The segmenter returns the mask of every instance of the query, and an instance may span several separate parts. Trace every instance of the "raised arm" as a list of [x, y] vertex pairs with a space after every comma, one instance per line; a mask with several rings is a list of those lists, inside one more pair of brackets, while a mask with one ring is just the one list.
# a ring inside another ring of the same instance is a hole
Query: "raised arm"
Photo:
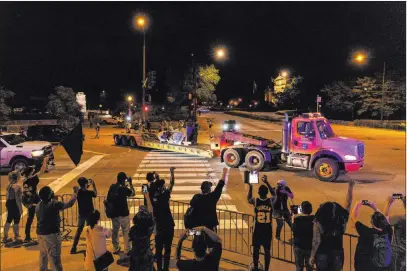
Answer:
[[362, 202], [360, 201], [358, 201], [354, 206], [352, 209], [351, 213], [350, 214], [351, 220], [352, 218], [353, 223], [355, 223], [359, 220], [357, 220], [359, 209], [362, 205]]
[[248, 203], [254, 205], [255, 203], [255, 202], [252, 196], [252, 188], [253, 190], [252, 184], [247, 184], [249, 185], [249, 189], [247, 197]]
[[349, 212], [350, 212], [351, 207], [353, 199], [353, 189], [356, 181], [350, 180], [348, 184], [348, 190], [345, 205], [344, 205], [346, 210]]
[[77, 197], [77, 192], [78, 194], [79, 188], [76, 186], [75, 185], [73, 189], [74, 191], [74, 192], [70, 200], [66, 202], [62, 202], [61, 210], [62, 210], [72, 207], [76, 201]]
[[220, 199], [224, 185], [225, 185], [225, 181], [228, 170], [227, 168], [223, 168], [222, 178], [219, 181], [216, 187], [212, 193], [215, 197], [217, 201]]
[[92, 179], [91, 181], [92, 187], [94, 192], [96, 196], [96, 198], [98, 194], [97, 191], [96, 185], [94, 181]]
[[173, 188], [175, 179], [174, 174], [175, 167], [171, 167], [170, 170], [170, 184], [168, 188], [168, 190], [171, 194]]

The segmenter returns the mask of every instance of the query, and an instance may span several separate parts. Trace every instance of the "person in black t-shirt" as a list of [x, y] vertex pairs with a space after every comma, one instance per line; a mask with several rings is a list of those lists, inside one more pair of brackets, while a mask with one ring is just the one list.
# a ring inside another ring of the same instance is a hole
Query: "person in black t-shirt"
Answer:
[[[258, 193], [260, 197], [255, 199], [252, 196], [252, 186], [253, 185], [249, 184], [248, 199], [249, 204], [252, 204], [255, 208], [255, 226], [252, 239], [253, 241], [253, 260], [254, 270], [258, 270], [260, 246], [263, 246], [264, 251], [265, 271], [269, 270], [270, 260], [270, 254], [272, 235], [272, 207], [275, 200], [275, 195], [274, 191], [268, 182], [266, 176], [263, 176], [262, 180], [267, 185], [261, 185], [259, 188]], [[272, 196], [271, 198], [267, 197], [270, 189]]]
[[[158, 271], [164, 270], [167, 271], [169, 270], [169, 265], [171, 253], [171, 247], [174, 234], [174, 228], [175, 224], [172, 216], [169, 204], [170, 197], [174, 184], [174, 173], [175, 167], [171, 167], [170, 170], [171, 175], [170, 180], [170, 184], [168, 188], [165, 187], [165, 181], [161, 179], [155, 182], [155, 189], [154, 194], [152, 199], [153, 213], [155, 218], [156, 226], [155, 242], [156, 248], [156, 253], [157, 267]], [[164, 258], [164, 265], [162, 259], [162, 254], [163, 248], [165, 249]]]
[[[197, 227], [191, 230], [185, 230], [178, 243], [176, 253], [176, 263], [178, 270], [183, 271], [215, 271], [219, 270], [219, 263], [221, 258], [222, 252], [222, 244], [221, 240], [217, 234], [208, 228], [203, 226], [204, 227]], [[195, 258], [192, 260], [181, 260], [181, 254], [182, 244], [184, 240], [188, 238], [189, 235], [193, 235], [193, 239], [192, 246], [194, 253]], [[214, 244], [213, 248], [209, 254], [206, 253], [207, 247], [207, 238]]]
[[[390, 243], [392, 239], [393, 233], [392, 229], [385, 216], [379, 211], [374, 203], [370, 201], [359, 201], [354, 207], [350, 215], [352, 220], [355, 224], [356, 229], [359, 235], [358, 242], [355, 252], [354, 263], [355, 271], [376, 271], [387, 270], [391, 263], [391, 257], [392, 251]], [[364, 205], [373, 208], [374, 212], [371, 218], [371, 228], [358, 221], [357, 216], [358, 218], [359, 208]], [[377, 256], [374, 250], [374, 242], [379, 239], [383, 239], [385, 251], [383, 251], [387, 257], [382, 258], [379, 265], [377, 261]]]
[[216, 206], [221, 196], [225, 182], [226, 175], [228, 171], [228, 168], [224, 168], [223, 171], [222, 176], [213, 192], [211, 192], [212, 183], [208, 181], [202, 182], [201, 187], [201, 194], [195, 194], [191, 200], [190, 205], [193, 209], [194, 214], [198, 214], [197, 219], [194, 224], [196, 225], [205, 226], [210, 229], [216, 232], [216, 228], [219, 224], [216, 211]]
[[280, 241], [281, 239], [281, 231], [284, 225], [284, 221], [288, 224], [291, 229], [291, 216], [288, 207], [288, 203], [287, 205], [288, 198], [293, 199], [294, 197], [293, 193], [287, 185], [285, 180], [279, 180], [277, 184], [276, 193], [276, 200], [274, 204], [273, 212], [273, 216], [276, 218], [277, 224], [275, 240]]
[[26, 243], [33, 242], [30, 234], [31, 228], [32, 223], [35, 215], [35, 208], [37, 204], [40, 200], [38, 193], [37, 188], [39, 181], [38, 175], [34, 173], [35, 171], [35, 167], [27, 167], [22, 174], [22, 177], [25, 178], [23, 185], [22, 204], [27, 208], [28, 214], [25, 230], [25, 236], [24, 242]]
[[302, 213], [294, 214], [294, 220], [292, 225], [292, 229], [294, 238], [294, 248], [296, 268], [297, 271], [303, 271], [304, 267], [305, 267], [307, 271], [312, 271], [313, 269], [309, 264], [309, 260], [311, 252], [312, 247], [313, 225], [314, 215], [311, 215], [312, 211], [312, 206], [310, 202], [304, 201], [301, 206]]
[[[80, 236], [82, 232], [88, 217], [94, 210], [93, 202], [93, 198], [97, 198], [97, 192], [96, 185], [94, 181], [90, 179], [86, 179], [85, 177], [81, 177], [77, 180], [80, 187], [77, 197], [79, 213], [78, 222], [78, 226], [70, 253], [75, 254], [77, 249], [77, 245], [79, 241]], [[87, 190], [92, 184], [93, 190]]]
[[[135, 191], [133, 186], [131, 177], [127, 177], [127, 176], [124, 172], [120, 172], [117, 176], [117, 182], [111, 185], [109, 189], [107, 197], [107, 201], [113, 204], [112, 225], [113, 226], [112, 233], [112, 241], [114, 249], [114, 254], [118, 254], [120, 251], [118, 236], [120, 227], [122, 229], [124, 242], [125, 252], [126, 256], [129, 251], [130, 247], [129, 234], [130, 224], [128, 203], [127, 201], [128, 197], [131, 197], [135, 196]], [[127, 180], [128, 186], [126, 183]]]
[[[158, 180], [159, 180], [159, 176], [156, 172], [152, 171], [154, 172], [148, 172], [146, 175], [147, 185], [147, 189], [149, 193], [150, 198], [151, 200], [154, 194], [155, 188], [155, 181]], [[145, 195], [144, 198], [144, 206], [147, 206], [147, 201]]]

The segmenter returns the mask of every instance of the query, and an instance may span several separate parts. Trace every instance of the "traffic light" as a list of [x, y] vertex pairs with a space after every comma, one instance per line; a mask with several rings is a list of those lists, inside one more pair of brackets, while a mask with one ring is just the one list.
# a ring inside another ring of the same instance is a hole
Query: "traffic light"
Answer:
[[148, 73], [147, 88], [150, 89], [151, 89], [155, 86], [156, 82], [156, 73], [155, 71], [151, 71], [149, 72]]

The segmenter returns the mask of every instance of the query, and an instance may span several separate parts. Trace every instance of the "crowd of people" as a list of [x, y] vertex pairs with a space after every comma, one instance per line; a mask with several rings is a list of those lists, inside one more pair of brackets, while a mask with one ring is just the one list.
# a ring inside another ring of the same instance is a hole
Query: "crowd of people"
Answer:
[[[292, 205], [288, 209], [288, 199], [293, 199], [294, 195], [284, 180], [277, 181], [277, 188], [272, 188], [265, 175], [262, 179], [264, 184], [260, 185], [258, 191], [259, 198], [253, 199], [252, 194], [252, 185], [249, 183], [248, 202], [254, 206], [255, 218], [255, 225], [253, 235], [253, 270], [259, 270], [259, 252], [261, 245], [264, 250], [264, 270], [269, 270], [270, 260], [270, 251], [272, 240], [272, 215], [277, 221], [275, 240], [281, 243], [280, 234], [285, 221], [292, 231], [296, 270], [300, 271], [305, 270], [310, 271], [315, 269], [322, 271], [338, 271], [343, 270], [344, 262], [344, 248], [343, 237], [350, 217], [359, 236], [354, 258], [354, 265], [355, 271], [379, 271], [406, 270], [406, 215], [389, 216], [390, 206], [399, 199], [402, 203], [405, 211], [406, 197], [400, 194], [394, 194], [387, 198], [384, 213], [378, 209], [373, 201], [367, 200], [362, 200], [356, 203], [352, 209], [354, 181], [349, 181], [346, 199], [344, 205], [330, 201], [321, 203], [314, 216], [312, 204], [308, 201], [304, 201], [299, 205]], [[374, 212], [371, 216], [370, 225], [365, 225], [358, 220], [359, 209], [363, 206], [371, 208]], [[267, 197], [270, 192], [271, 197]]]
[[[113, 254], [121, 254], [117, 264], [129, 266], [129, 270], [155, 270], [155, 261], [158, 270], [169, 270], [175, 225], [170, 206], [171, 193], [175, 184], [175, 167], [170, 168], [169, 185], [155, 172], [146, 173], [146, 181], [141, 190], [144, 197], [144, 204], [140, 206], [134, 217], [130, 218], [128, 199], [136, 195], [132, 179], [123, 172], [118, 173], [116, 182], [110, 186], [104, 205], [106, 215], [111, 221], [112, 229], [103, 227], [100, 222], [101, 214], [93, 205], [93, 199], [98, 195], [95, 181], [81, 176], [77, 181], [79, 186], [74, 186], [72, 198], [65, 202], [57, 200], [51, 187], [45, 186], [38, 191], [39, 178], [33, 167], [20, 172], [10, 172], [6, 195], [7, 221], [4, 226], [3, 243], [33, 242], [30, 233], [34, 215], [37, 219], [36, 230], [40, 255], [39, 267], [41, 271], [50, 270], [62, 270], [61, 251], [60, 212], [78, 203], [78, 225], [71, 250], [71, 254], [76, 254], [80, 236], [84, 233], [86, 241], [86, 254], [84, 264], [86, 270], [106, 270], [113, 261], [113, 257], [107, 248], [107, 239], [111, 238], [113, 246]], [[354, 258], [354, 267], [356, 271], [365, 270], [381, 271], [392, 270], [405, 270], [406, 266], [405, 256], [406, 252], [405, 234], [406, 220], [405, 215], [389, 216], [391, 206], [398, 201], [402, 202], [405, 211], [406, 197], [400, 194], [395, 194], [387, 198], [383, 213], [379, 210], [373, 201], [363, 200], [355, 203], [352, 209], [354, 181], [349, 181], [346, 199], [343, 205], [331, 201], [322, 203], [313, 215], [313, 205], [308, 201], [304, 201], [299, 205], [293, 205], [294, 194], [284, 180], [279, 180], [276, 187], [272, 187], [265, 175], [258, 189], [258, 198], [253, 198], [253, 186], [249, 184], [247, 200], [254, 207], [253, 254], [252, 270], [269, 270], [273, 235], [272, 219], [277, 220], [275, 238], [275, 242], [282, 242], [281, 232], [285, 222], [292, 231], [296, 270], [304, 270], [338, 271], [343, 269], [344, 261], [344, 249], [343, 236], [350, 218], [359, 236]], [[222, 252], [222, 242], [217, 234], [218, 220], [216, 207], [222, 193], [228, 169], [224, 167], [221, 179], [213, 190], [211, 181], [204, 181], [201, 185], [201, 193], [194, 195], [184, 216], [185, 231], [180, 237], [175, 254], [176, 265], [179, 270], [218, 270]], [[193, 259], [186, 260], [181, 258], [182, 244], [188, 237], [192, 237]], [[373, 212], [369, 225], [364, 224], [357, 219], [362, 207], [372, 208]], [[19, 235], [19, 224], [23, 211], [23, 206], [28, 209], [24, 241]], [[260, 247], [264, 249], [264, 267], [260, 263]], [[119, 233], [120, 229], [123, 237], [123, 251], [119, 244]], [[14, 240], [8, 237], [11, 224], [14, 234]], [[154, 233], [155, 253], [151, 239]], [[20, 186], [21, 179], [24, 187]]]

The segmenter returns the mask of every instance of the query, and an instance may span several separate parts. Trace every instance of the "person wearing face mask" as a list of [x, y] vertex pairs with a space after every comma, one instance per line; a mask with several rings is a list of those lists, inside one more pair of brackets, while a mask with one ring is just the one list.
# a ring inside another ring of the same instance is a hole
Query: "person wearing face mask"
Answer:
[[59, 212], [65, 209], [72, 207], [76, 201], [79, 188], [76, 185], [73, 189], [74, 193], [69, 201], [65, 202], [55, 200], [54, 191], [48, 186], [43, 186], [38, 193], [41, 200], [37, 205], [35, 210], [37, 219], [37, 233], [40, 255], [40, 271], [44, 271], [48, 270], [48, 260], [51, 260], [51, 270], [63, 271], [61, 259], [61, 245], [60, 224], [61, 220]]

